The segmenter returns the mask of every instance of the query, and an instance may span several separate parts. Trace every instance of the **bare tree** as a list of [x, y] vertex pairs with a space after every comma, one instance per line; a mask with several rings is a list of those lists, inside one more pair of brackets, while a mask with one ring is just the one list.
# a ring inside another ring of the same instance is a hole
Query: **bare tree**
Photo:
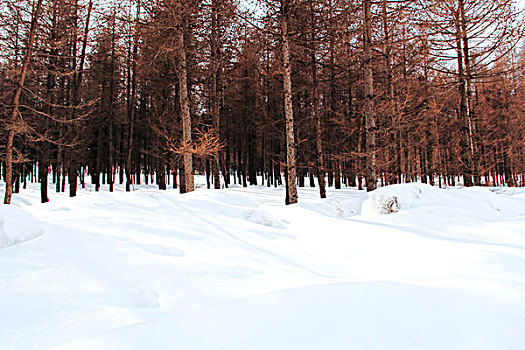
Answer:
[[296, 204], [298, 199], [296, 181], [296, 156], [294, 126], [294, 119], [292, 97], [292, 85], [291, 76], [292, 72], [290, 56], [289, 33], [290, 0], [281, 0], [280, 5], [280, 21], [282, 46], [283, 68], [284, 100], [284, 109], [286, 124], [286, 148], [287, 162], [286, 160], [287, 178], [286, 187], [287, 195], [286, 204]]
[[[181, 114], [183, 135], [182, 140], [183, 144], [191, 144], [192, 138], [192, 127], [190, 109], [190, 103], [188, 91], [188, 85], [187, 78], [188, 74], [186, 50], [185, 39], [185, 34], [187, 31], [186, 23], [187, 19], [182, 15], [188, 10], [184, 8], [191, 5], [186, 1], [180, 0], [175, 2], [173, 9], [175, 11], [175, 51], [177, 58], [177, 65], [178, 71], [177, 73], [179, 85], [179, 101], [181, 110]], [[192, 153], [188, 152], [184, 152], [182, 156], [183, 158], [183, 181], [181, 181], [180, 188], [181, 193], [186, 193], [194, 191], [193, 158]]]
[[23, 62], [15, 93], [13, 97], [12, 110], [8, 124], [8, 133], [6, 147], [6, 153], [5, 160], [6, 170], [5, 177], [6, 187], [4, 199], [4, 204], [10, 204], [11, 201], [13, 181], [12, 177], [13, 167], [13, 142], [16, 133], [22, 131], [24, 128], [23, 118], [20, 112], [20, 99], [24, 86], [33, 54], [35, 40], [39, 17], [40, 17], [42, 8], [42, 0], [37, 0], [32, 12], [32, 16], [30, 29], [28, 33], [27, 46], [27, 52]]
[[363, 62], [364, 78], [365, 100], [365, 110], [364, 114], [365, 122], [366, 152], [366, 171], [365, 169], [366, 179], [367, 191], [375, 190], [377, 181], [376, 162], [376, 123], [374, 109], [374, 94], [373, 85], [372, 62], [372, 31], [371, 0], [363, 0]]

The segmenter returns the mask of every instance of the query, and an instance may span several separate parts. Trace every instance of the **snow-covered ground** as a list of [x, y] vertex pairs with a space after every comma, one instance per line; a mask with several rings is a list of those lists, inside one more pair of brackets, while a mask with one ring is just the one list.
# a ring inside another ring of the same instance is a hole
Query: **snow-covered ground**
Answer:
[[388, 186], [368, 194], [354, 189], [328, 190], [328, 200], [319, 200], [316, 188], [300, 188], [298, 205], [284, 206], [284, 190], [259, 186], [218, 190], [197, 189], [194, 193], [180, 195], [177, 190], [157, 191], [155, 186], [140, 186], [128, 194], [118, 185], [115, 193], [93, 191], [91, 186], [72, 199], [51, 190], [51, 203], [39, 204], [38, 186], [29, 184], [28, 189], [14, 195], [12, 207], [0, 206], [0, 349], [249, 349], [525, 349], [525, 189], [498, 188], [458, 188], [443, 190], [420, 184]]

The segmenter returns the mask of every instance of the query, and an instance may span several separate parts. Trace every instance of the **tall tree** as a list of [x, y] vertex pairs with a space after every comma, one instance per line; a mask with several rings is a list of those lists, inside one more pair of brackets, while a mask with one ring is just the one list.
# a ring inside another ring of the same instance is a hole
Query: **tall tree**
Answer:
[[182, 141], [184, 145], [182, 154], [183, 158], [183, 180], [181, 181], [180, 188], [181, 193], [193, 192], [194, 188], [193, 163], [193, 156], [190, 150], [192, 142], [192, 124], [190, 110], [190, 102], [188, 90], [188, 71], [185, 38], [188, 32], [187, 26], [188, 16], [192, 13], [187, 10], [192, 9], [192, 4], [185, 0], [179, 0], [174, 3], [173, 11], [175, 9], [175, 51], [177, 58], [177, 71], [179, 91], [179, 100], [181, 112], [182, 126], [183, 135], [182, 136]]
[[365, 106], [364, 114], [365, 124], [366, 150], [366, 171], [365, 169], [366, 179], [367, 191], [375, 190], [377, 181], [376, 164], [376, 123], [374, 109], [374, 91], [373, 87], [372, 58], [372, 29], [371, 0], [363, 0], [363, 58]]
[[40, 17], [42, 8], [42, 0], [37, 0], [37, 1], [33, 8], [31, 23], [27, 39], [27, 52], [23, 61], [12, 103], [12, 110], [8, 124], [8, 133], [6, 146], [5, 167], [5, 176], [6, 188], [4, 198], [4, 204], [9, 204], [11, 203], [13, 180], [12, 176], [13, 172], [13, 145], [15, 134], [24, 128], [23, 122], [23, 118], [20, 112], [20, 100], [30, 66], [33, 53], [35, 40], [39, 17]]
[[[141, 8], [141, 0], [137, 0], [134, 24], [133, 31], [133, 35], [129, 35], [127, 66], [127, 105], [128, 127], [128, 139], [126, 163], [126, 190], [128, 193], [131, 189], [132, 181], [132, 155], [134, 144], [135, 121], [136, 107], [137, 83], [136, 79], [137, 73], [137, 62], [139, 43], [139, 28]], [[130, 2], [130, 8], [132, 7]]]
[[311, 69], [313, 94], [311, 110], [313, 117], [315, 137], [316, 163], [319, 189], [321, 198], [326, 198], [325, 170], [324, 165], [323, 140], [322, 135], [322, 125], [319, 107], [319, 92], [318, 81], [317, 58], [317, 15], [315, 12], [315, 6], [313, 2], [310, 2], [309, 6], [310, 14], [310, 49]]
[[296, 150], [294, 128], [294, 120], [292, 96], [292, 83], [291, 76], [292, 72], [290, 55], [289, 32], [289, 20], [291, 7], [290, 0], [281, 0], [280, 5], [280, 18], [282, 54], [283, 60], [283, 74], [284, 96], [284, 109], [286, 124], [286, 163], [287, 175], [286, 190], [287, 194], [286, 199], [286, 204], [293, 204], [297, 203], [298, 198], [296, 180]]

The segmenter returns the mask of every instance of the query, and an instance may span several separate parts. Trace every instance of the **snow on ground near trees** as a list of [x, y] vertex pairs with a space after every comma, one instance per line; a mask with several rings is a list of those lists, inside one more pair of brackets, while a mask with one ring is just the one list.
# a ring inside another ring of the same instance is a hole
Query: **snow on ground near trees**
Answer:
[[89, 187], [73, 199], [51, 192], [51, 203], [39, 204], [36, 184], [13, 198], [15, 207], [0, 206], [0, 349], [437, 349], [525, 349], [525, 189], [477, 188], [443, 190], [420, 184], [387, 186], [369, 194], [354, 189], [328, 190], [328, 200], [317, 199], [317, 188], [299, 189], [299, 205], [284, 206], [284, 190], [259, 186], [218, 190], [197, 189], [194, 193], [181, 195], [175, 190], [159, 191], [153, 186], [139, 186], [133, 193], [96, 191]]
[[13, 206], [2, 206], [0, 212], [0, 249], [9, 246], [30, 240], [43, 234], [43, 231], [41, 227], [41, 223], [21, 209]]

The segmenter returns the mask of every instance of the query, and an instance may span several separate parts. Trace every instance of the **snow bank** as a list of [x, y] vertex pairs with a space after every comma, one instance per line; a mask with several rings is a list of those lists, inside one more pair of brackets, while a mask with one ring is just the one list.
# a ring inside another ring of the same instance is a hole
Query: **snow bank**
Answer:
[[157, 292], [141, 286], [136, 286], [138, 287], [133, 288], [131, 293], [132, 295], [132, 303], [135, 307], [142, 308], [148, 308], [155, 309], [161, 307], [158, 300], [159, 296]]
[[39, 222], [33, 217], [20, 208], [4, 205], [0, 207], [0, 249], [3, 248], [30, 240], [43, 234], [43, 231]]
[[368, 194], [368, 198], [362, 204], [361, 212], [363, 215], [380, 214], [389, 214], [412, 208], [416, 206], [435, 205], [442, 202], [444, 191], [431, 186], [419, 183], [395, 185], [379, 188]]
[[361, 214], [367, 216], [381, 214], [390, 214], [408, 210], [416, 210], [434, 212], [439, 211], [439, 215], [447, 216], [464, 216], [479, 220], [500, 220], [501, 218], [521, 216], [525, 214], [521, 200], [520, 191], [515, 189], [479, 187], [443, 189], [420, 183], [410, 183], [412, 184], [391, 185], [370, 192], [362, 203]]

